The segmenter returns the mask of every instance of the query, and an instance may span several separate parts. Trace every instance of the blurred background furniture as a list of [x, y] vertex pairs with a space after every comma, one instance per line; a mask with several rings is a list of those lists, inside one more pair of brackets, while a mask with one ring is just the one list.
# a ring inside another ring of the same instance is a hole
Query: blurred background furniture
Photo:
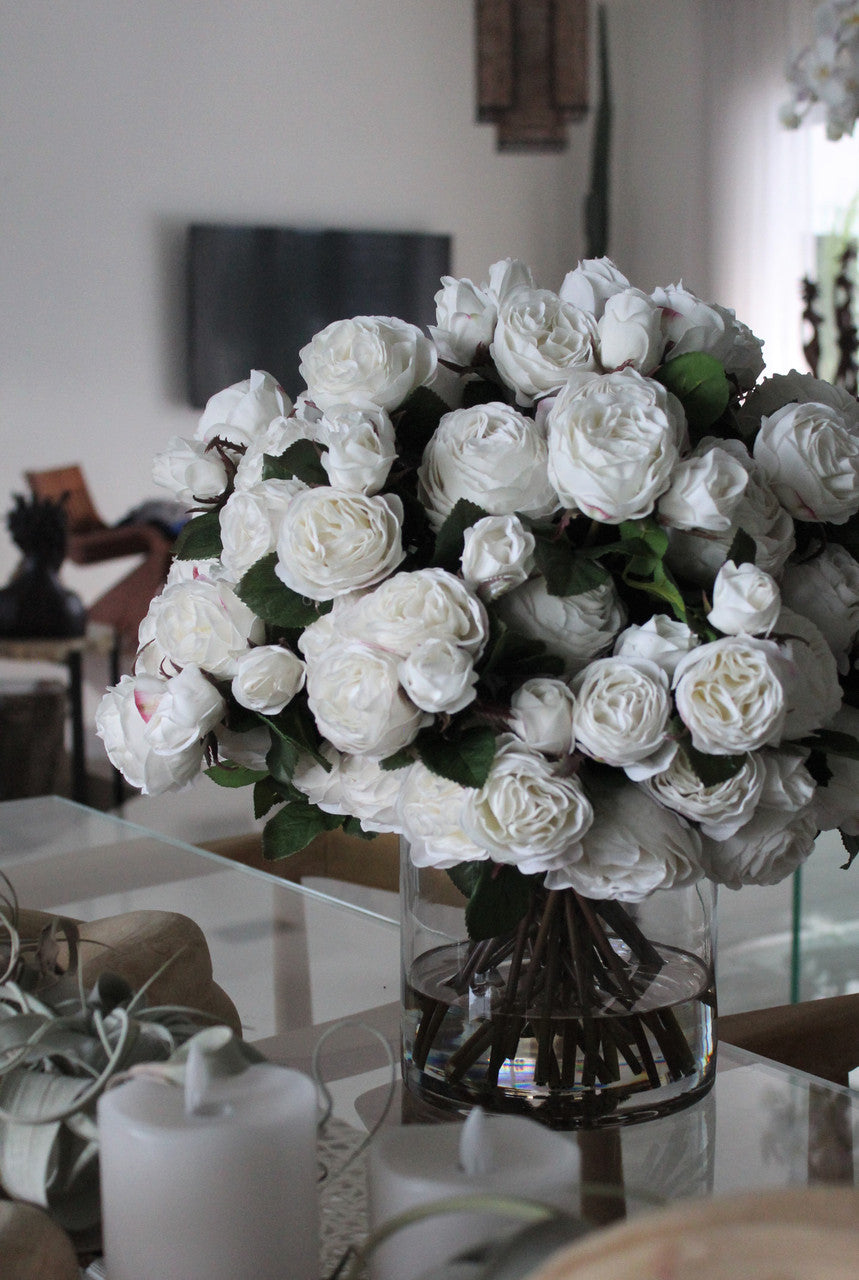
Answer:
[[844, 1086], [848, 1085], [850, 1072], [859, 1065], [859, 994], [848, 994], [722, 1016], [718, 1022], [719, 1040], [747, 1050], [760, 1056]]
[[[56, 791], [65, 715], [65, 692], [50, 681], [40, 692], [37, 681], [29, 691], [9, 689], [5, 694], [0, 684], [0, 715], [4, 731], [0, 754], [3, 767], [3, 799]], [[85, 804], [89, 798], [86, 767], [82, 669], [82, 660], [85, 652], [109, 656], [111, 683], [119, 681], [120, 637], [111, 627], [91, 621], [84, 636], [67, 638], [0, 638], [0, 658], [21, 662], [65, 664], [68, 671], [68, 708], [71, 719], [71, 793], [74, 800]], [[122, 776], [112, 770], [112, 796], [114, 805], [121, 804], [124, 795]], [[34, 708], [40, 700], [44, 705], [38, 713]], [[57, 708], [62, 719], [57, 722]]]
[[108, 526], [96, 510], [80, 465], [71, 465], [53, 469], [25, 472], [26, 478], [34, 497], [63, 500], [68, 518], [67, 553], [70, 560], [79, 565], [91, 565], [126, 556], [142, 554], [143, 560], [88, 607], [88, 620], [111, 627], [124, 648], [136, 649], [138, 625], [147, 612], [150, 601], [161, 589], [167, 576], [172, 554], [172, 539], [154, 524], [142, 521]]

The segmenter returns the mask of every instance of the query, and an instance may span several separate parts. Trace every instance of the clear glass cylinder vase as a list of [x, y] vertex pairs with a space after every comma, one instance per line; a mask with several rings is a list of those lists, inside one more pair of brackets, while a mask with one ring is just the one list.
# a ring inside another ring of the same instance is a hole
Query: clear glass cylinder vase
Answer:
[[414, 867], [404, 843], [401, 866], [403, 1075], [409, 1093], [430, 1107], [461, 1112], [474, 1106], [529, 1115], [554, 1127], [581, 1129], [629, 1123], [662, 1116], [690, 1104], [711, 1089], [715, 1072], [715, 886], [707, 880], [685, 888], [657, 891], [638, 904], [587, 899], [570, 889], [549, 892], [535, 879], [527, 912], [512, 930], [494, 937], [469, 939], [465, 915], [467, 900], [444, 870]]

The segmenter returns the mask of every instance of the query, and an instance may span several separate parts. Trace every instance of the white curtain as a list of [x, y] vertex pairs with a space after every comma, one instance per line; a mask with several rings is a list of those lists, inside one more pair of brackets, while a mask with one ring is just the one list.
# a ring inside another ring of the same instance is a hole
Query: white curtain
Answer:
[[813, 269], [813, 131], [806, 127], [790, 132], [779, 124], [778, 109], [787, 98], [786, 60], [809, 40], [814, 0], [704, 0], [707, 189], [709, 193], [709, 272], [712, 297], [729, 306], [764, 339], [767, 365], [772, 372], [806, 367], [802, 356], [801, 277]]

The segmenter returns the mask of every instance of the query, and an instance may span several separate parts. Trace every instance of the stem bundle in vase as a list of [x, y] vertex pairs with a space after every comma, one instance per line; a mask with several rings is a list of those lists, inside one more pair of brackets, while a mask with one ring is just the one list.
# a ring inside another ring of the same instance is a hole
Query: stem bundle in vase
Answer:
[[[614, 1117], [631, 1094], [685, 1081], [684, 1100], [703, 1083], [711, 1053], [705, 1051], [703, 1067], [701, 1038], [712, 1040], [710, 1025], [715, 1003], [712, 970], [707, 963], [671, 945], [656, 945], [645, 936], [630, 910], [614, 901], [588, 899], [574, 890], [534, 888], [525, 914], [513, 931], [468, 943], [465, 960], [444, 977], [436, 967], [435, 995], [415, 992], [420, 1015], [410, 1053], [410, 1069], [422, 1075], [424, 1093], [442, 1103], [478, 1102], [496, 1109], [528, 1110], [553, 1123], [593, 1122]], [[463, 1023], [456, 1013], [476, 998], [481, 1011]], [[458, 1043], [451, 1049], [445, 1019], [454, 1022]]]

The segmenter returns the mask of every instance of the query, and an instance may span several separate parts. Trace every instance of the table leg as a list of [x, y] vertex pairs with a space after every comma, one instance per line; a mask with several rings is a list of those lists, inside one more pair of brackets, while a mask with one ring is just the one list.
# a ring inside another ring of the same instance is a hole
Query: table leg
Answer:
[[72, 733], [72, 798], [79, 803], [87, 803], [87, 787], [82, 700], [82, 654], [78, 651], [69, 652], [67, 660], [70, 679], [70, 693]]

